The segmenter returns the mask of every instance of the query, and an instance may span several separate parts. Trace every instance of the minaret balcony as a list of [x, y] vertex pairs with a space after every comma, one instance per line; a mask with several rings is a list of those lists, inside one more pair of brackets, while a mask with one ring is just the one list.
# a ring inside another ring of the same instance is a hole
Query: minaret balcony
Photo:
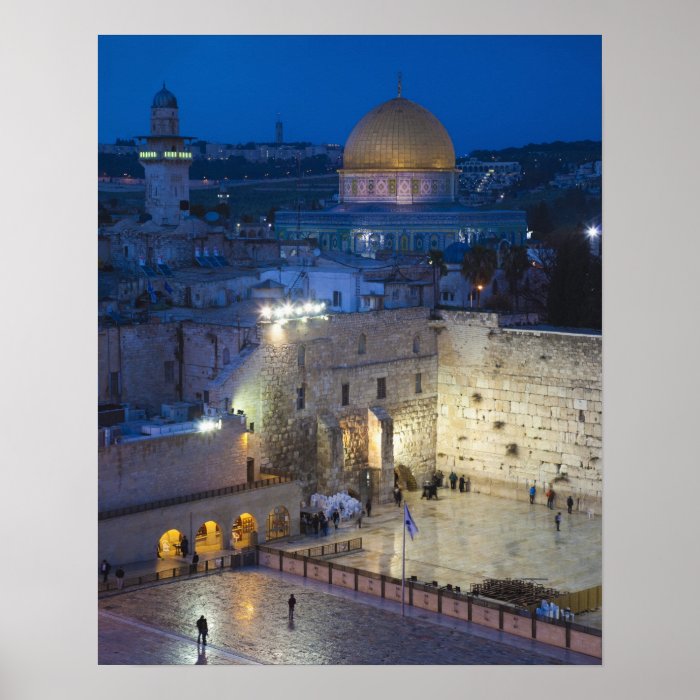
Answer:
[[179, 162], [192, 160], [193, 156], [191, 152], [177, 151], [167, 151], [163, 152], [153, 151], [141, 151], [139, 154], [139, 159], [145, 161], [156, 161], [160, 160], [173, 161], [179, 161]]

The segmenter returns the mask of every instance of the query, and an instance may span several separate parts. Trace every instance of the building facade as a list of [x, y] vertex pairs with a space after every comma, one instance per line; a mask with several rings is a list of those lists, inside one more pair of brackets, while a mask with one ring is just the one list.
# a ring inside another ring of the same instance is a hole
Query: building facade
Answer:
[[436, 117], [423, 107], [401, 96], [399, 87], [399, 96], [376, 107], [361, 119], [350, 134], [345, 147], [343, 168], [339, 170], [339, 204], [323, 211], [305, 212], [280, 211], [276, 213], [276, 230], [280, 240], [307, 238], [317, 238], [321, 250], [342, 251], [370, 257], [395, 253], [423, 255], [433, 249], [442, 250], [454, 242], [474, 242], [487, 239], [505, 240], [514, 245], [524, 245], [527, 230], [525, 211], [481, 211], [468, 208], [458, 202], [458, 170], [455, 166], [454, 148], [448, 133]]

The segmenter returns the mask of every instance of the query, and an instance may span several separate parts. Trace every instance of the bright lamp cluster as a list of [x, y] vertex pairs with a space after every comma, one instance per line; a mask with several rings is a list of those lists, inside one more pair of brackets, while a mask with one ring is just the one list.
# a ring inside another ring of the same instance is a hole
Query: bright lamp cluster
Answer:
[[326, 304], [322, 302], [307, 302], [302, 304], [297, 304], [287, 303], [273, 308], [266, 306], [261, 309], [261, 316], [264, 321], [283, 323], [289, 320], [307, 320], [308, 318], [321, 317], [325, 315]]

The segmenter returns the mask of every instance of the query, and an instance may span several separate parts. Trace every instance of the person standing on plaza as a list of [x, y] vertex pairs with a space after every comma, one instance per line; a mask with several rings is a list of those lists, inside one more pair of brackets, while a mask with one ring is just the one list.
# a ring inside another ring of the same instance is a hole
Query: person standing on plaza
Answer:
[[361, 530], [362, 524], [362, 520], [364, 513], [364, 511], [361, 507], [357, 518], [357, 525]]
[[561, 517], [561, 512], [558, 512], [556, 516], [555, 517], [555, 522], [557, 531], [560, 531]]
[[569, 514], [571, 514], [574, 503], [574, 501], [571, 495], [569, 495], [566, 502], [567, 504], [567, 509]]
[[369, 498], [366, 503], [366, 508], [367, 516], [370, 517], [371, 515], [371, 508], [372, 506], [371, 501]]
[[294, 618], [294, 611], [296, 603], [296, 599], [293, 592], [288, 600], [288, 617], [291, 622]]
[[314, 534], [314, 535], [318, 536], [319, 532], [319, 528], [320, 522], [319, 517], [317, 513], [314, 513], [313, 517], [312, 518], [312, 527]]
[[189, 551], [189, 544], [187, 536], [183, 536], [181, 543], [181, 548], [182, 556], [185, 557], [188, 555]]
[[555, 493], [554, 489], [550, 487], [550, 488], [547, 493], [547, 507], [551, 509], [553, 509], [555, 497]]
[[199, 560], [199, 556], [195, 550], [193, 553], [192, 562], [190, 566], [190, 573], [196, 573]]
[[471, 490], [471, 484], [470, 477], [467, 477], [466, 481], [465, 482], [465, 490], [468, 494]]
[[399, 484], [395, 485], [393, 493], [394, 497], [395, 504], [398, 506], [400, 505], [400, 498], [399, 493], [400, 495], [400, 489], [398, 485]]
[[115, 574], [117, 581], [117, 587], [120, 591], [123, 587], [124, 578], [125, 574], [124, 570], [121, 566], [116, 569]]
[[335, 530], [337, 530], [339, 525], [340, 517], [339, 513], [337, 509], [335, 509], [332, 514], [332, 518], [334, 525]]
[[529, 492], [529, 500], [530, 504], [534, 504], [535, 497], [536, 493], [536, 488], [534, 484], [530, 487]]
[[111, 566], [107, 560], [103, 559], [100, 567], [100, 571], [103, 577], [103, 583], [107, 583], [109, 573], [111, 569]]
[[459, 492], [462, 493], [464, 492], [465, 484], [465, 480], [463, 475], [461, 475], [459, 479]]
[[196, 626], [198, 630], [198, 638], [197, 643], [199, 644], [201, 640], [204, 646], [207, 644], [206, 638], [208, 634], [208, 626], [206, 618], [202, 614], [197, 621]]
[[451, 490], [455, 490], [456, 489], [457, 479], [458, 478], [455, 472], [453, 471], [452, 471], [449, 476], [450, 486]]

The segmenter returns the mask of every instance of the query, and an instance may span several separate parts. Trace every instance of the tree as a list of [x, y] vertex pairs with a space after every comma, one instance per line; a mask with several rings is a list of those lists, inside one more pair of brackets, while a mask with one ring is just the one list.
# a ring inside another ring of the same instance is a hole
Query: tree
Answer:
[[436, 308], [439, 294], [438, 293], [438, 282], [441, 277], [447, 273], [447, 267], [444, 261], [444, 255], [443, 251], [437, 250], [431, 250], [428, 256], [428, 261], [432, 268], [433, 272], [433, 285], [434, 291], [433, 308]]
[[489, 284], [497, 268], [497, 256], [494, 250], [479, 245], [475, 245], [465, 253], [462, 264], [462, 275], [471, 282], [472, 287], [476, 287], [477, 291], [477, 308], [480, 308], [480, 297], [481, 291], [485, 286]]
[[549, 208], [545, 201], [541, 201], [534, 208], [527, 211], [528, 226], [535, 234], [537, 238], [541, 239], [550, 234], [554, 229]]
[[519, 284], [529, 267], [529, 262], [527, 250], [524, 246], [510, 246], [504, 256], [502, 267], [509, 285], [509, 291], [515, 302], [515, 308], [518, 309]]
[[600, 261], [593, 258], [590, 251], [590, 244], [581, 224], [573, 228], [563, 231], [553, 238], [555, 257], [551, 273], [547, 306], [550, 323], [555, 325], [594, 328], [600, 328], [602, 319], [602, 301], [601, 268]]

